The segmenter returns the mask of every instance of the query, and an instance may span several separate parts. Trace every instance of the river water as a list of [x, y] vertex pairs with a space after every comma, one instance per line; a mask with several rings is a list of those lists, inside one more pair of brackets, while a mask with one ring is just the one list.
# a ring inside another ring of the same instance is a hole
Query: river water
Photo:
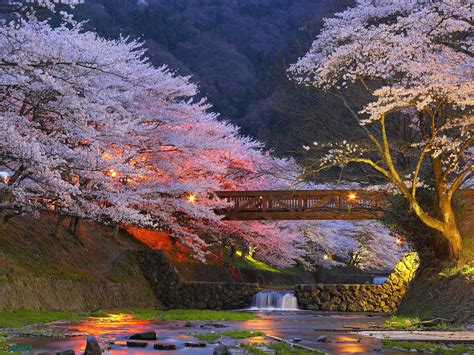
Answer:
[[[186, 327], [184, 322], [161, 322], [139, 321], [133, 319], [128, 315], [113, 315], [103, 318], [92, 319], [73, 324], [58, 324], [57, 327], [77, 336], [65, 338], [18, 338], [10, 341], [14, 344], [31, 346], [35, 352], [48, 352], [53, 353], [57, 351], [71, 349], [81, 354], [84, 350], [87, 334], [96, 336], [104, 344], [115, 342], [110, 346], [109, 353], [114, 354], [163, 354], [167, 353], [212, 354], [216, 344], [210, 344], [205, 348], [185, 348], [184, 343], [188, 341], [197, 341], [191, 334], [232, 329], [240, 329], [259, 330], [268, 335], [290, 340], [298, 338], [300, 344], [319, 350], [334, 354], [354, 353], [367, 354], [380, 352], [380, 340], [370, 337], [362, 337], [349, 331], [344, 327], [357, 327], [380, 326], [385, 322], [383, 316], [369, 316], [365, 314], [335, 314], [307, 311], [280, 311], [264, 312], [258, 311], [259, 318], [255, 320], [218, 322], [226, 326], [221, 330], [204, 324], [210, 322], [194, 322], [193, 327]], [[127, 348], [126, 343], [127, 338], [132, 334], [151, 330], [157, 331], [158, 341], [149, 341], [147, 348]], [[176, 343], [177, 351], [162, 351], [154, 350], [153, 343]], [[252, 343], [266, 343], [270, 340], [261, 337], [257, 337], [245, 340]], [[318, 342], [316, 338], [327, 335], [329, 342]], [[409, 354], [409, 352], [387, 352], [383, 354]], [[232, 345], [235, 340], [229, 340], [227, 344]]]

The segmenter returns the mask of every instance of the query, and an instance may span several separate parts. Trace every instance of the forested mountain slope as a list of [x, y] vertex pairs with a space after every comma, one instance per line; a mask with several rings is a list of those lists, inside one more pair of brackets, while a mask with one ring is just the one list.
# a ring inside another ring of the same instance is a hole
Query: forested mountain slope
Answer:
[[[193, 80], [199, 83], [202, 95], [207, 96], [214, 106], [214, 110], [221, 113], [223, 117], [242, 127], [242, 132], [264, 141], [271, 147], [284, 154], [297, 153], [303, 143], [332, 134], [338, 134], [340, 129], [331, 130], [316, 116], [325, 116], [326, 121], [340, 118], [345, 129], [344, 118], [346, 114], [339, 103], [324, 100], [313, 92], [297, 87], [288, 80], [286, 73], [288, 66], [307, 51], [315, 34], [319, 31], [324, 18], [351, 5], [351, 0], [143, 0], [88, 0], [75, 10], [76, 19], [87, 20], [85, 28], [95, 30], [101, 35], [111, 38], [123, 35], [144, 40], [154, 65], [166, 64], [180, 74], [193, 76]], [[345, 117], [346, 122], [350, 123], [350, 117]]]

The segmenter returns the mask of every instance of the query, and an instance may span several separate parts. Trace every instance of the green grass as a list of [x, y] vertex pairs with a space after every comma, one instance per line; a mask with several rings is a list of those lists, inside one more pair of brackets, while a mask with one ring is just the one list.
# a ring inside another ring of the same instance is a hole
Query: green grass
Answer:
[[241, 256], [241, 251], [236, 251], [236, 257], [233, 258], [226, 254], [224, 258], [227, 263], [235, 267], [248, 268], [248, 269], [268, 271], [270, 272], [279, 273], [283, 271], [275, 268], [270, 265], [256, 259], [249, 255], [246, 255], [244, 259]]
[[[416, 317], [404, 316], [390, 316], [384, 323], [384, 329], [423, 329], [423, 325], [417, 325], [417, 323], [421, 322], [420, 318]], [[454, 330], [459, 328], [454, 327], [451, 325], [441, 321], [438, 325], [429, 327], [429, 329], [434, 330]]]
[[20, 309], [18, 310], [0, 310], [0, 328], [17, 328], [31, 324], [43, 324], [55, 321], [64, 321], [75, 322], [90, 317], [105, 317], [109, 314], [129, 314], [133, 315], [135, 319], [152, 321], [156, 320], [173, 321], [179, 320], [188, 321], [243, 321], [257, 319], [256, 315], [251, 313], [233, 312], [205, 310], [166, 310], [168, 311], [149, 309], [116, 309], [100, 311], [91, 313], [83, 312], [67, 312], [27, 309]]
[[132, 314], [136, 320], [148, 320], [152, 321], [156, 320], [169, 321], [243, 321], [257, 319], [258, 317], [252, 313], [220, 311], [208, 310], [184, 309], [165, 310], [147, 309], [140, 309], [129, 308], [125, 309], [115, 309], [102, 311], [92, 314], [92, 316], [104, 316], [108, 314]]
[[254, 355], [264, 355], [268, 354], [260, 348], [254, 345], [246, 343], [241, 343], [240, 346], [247, 352]]
[[49, 323], [55, 321], [78, 321], [91, 315], [87, 313], [80, 313], [61, 311], [52, 311], [28, 309], [19, 309], [17, 310], [0, 310], [0, 328], [17, 328], [31, 324], [38, 324]]
[[418, 351], [423, 351], [428, 352], [439, 355], [450, 354], [454, 355], [469, 354], [474, 354], [473, 349], [468, 347], [464, 345], [459, 345], [452, 348], [443, 347], [438, 344], [426, 342], [404, 341], [397, 341], [386, 339], [382, 339], [382, 345], [384, 349], [401, 349], [410, 350], [414, 349]]
[[273, 343], [269, 345], [269, 348], [275, 351], [275, 354], [280, 355], [297, 355], [316, 354], [323, 354], [325, 353], [314, 350], [313, 351], [302, 349], [297, 348], [293, 348], [284, 343]]
[[223, 336], [229, 337], [233, 339], [242, 339], [266, 335], [260, 331], [252, 331], [243, 329], [245, 330], [229, 330], [220, 332], [208, 333], [204, 333], [194, 334], [193, 336], [197, 338], [198, 340], [206, 342], [212, 342], [219, 339]]
[[420, 322], [420, 319], [416, 317], [398, 316], [392, 316], [385, 320], [384, 324], [384, 328], [391, 329], [413, 329], [417, 327], [413, 326], [413, 324]]
[[[312, 351], [298, 348], [293, 348], [288, 345], [284, 343], [273, 343], [269, 344], [264, 344], [265, 347], [270, 349], [274, 351], [276, 355], [301, 355], [312, 354], [323, 355], [326, 353], [315, 350]], [[254, 345], [250, 344], [242, 343], [240, 346], [245, 350], [251, 354], [256, 355], [261, 355], [268, 354], [268, 352], [263, 351], [261, 346]]]

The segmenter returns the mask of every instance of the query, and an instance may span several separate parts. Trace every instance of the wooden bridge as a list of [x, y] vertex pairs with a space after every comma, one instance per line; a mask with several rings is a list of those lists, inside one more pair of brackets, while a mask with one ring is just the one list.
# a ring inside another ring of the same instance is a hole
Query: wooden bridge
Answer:
[[217, 192], [217, 196], [228, 201], [231, 206], [216, 211], [223, 216], [225, 220], [355, 220], [378, 219], [383, 215], [383, 209], [387, 203], [387, 195], [382, 192], [372, 192], [361, 190], [304, 190], [274, 191], [223, 191]]

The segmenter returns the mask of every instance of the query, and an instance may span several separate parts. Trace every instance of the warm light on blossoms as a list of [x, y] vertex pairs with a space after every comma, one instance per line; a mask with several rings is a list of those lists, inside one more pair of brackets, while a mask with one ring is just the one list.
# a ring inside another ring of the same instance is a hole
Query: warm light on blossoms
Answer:
[[194, 203], [196, 201], [197, 197], [193, 194], [189, 194], [187, 197], [187, 199], [190, 203]]
[[114, 169], [110, 169], [109, 172], [109, 176], [113, 177], [111, 178], [116, 178], [118, 176], [118, 172]]
[[403, 244], [403, 239], [399, 237], [398, 236], [395, 242], [396, 245], [398, 246], [402, 246]]

